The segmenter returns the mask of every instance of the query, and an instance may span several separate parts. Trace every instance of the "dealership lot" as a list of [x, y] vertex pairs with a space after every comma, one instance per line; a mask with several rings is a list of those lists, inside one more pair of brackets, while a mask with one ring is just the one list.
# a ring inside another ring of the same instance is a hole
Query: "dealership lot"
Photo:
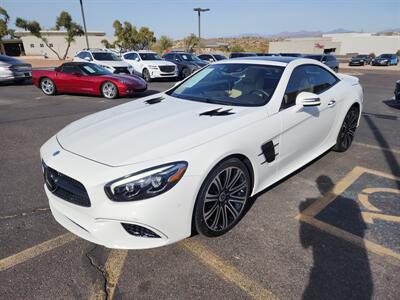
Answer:
[[[399, 71], [354, 69], [342, 70], [359, 76], [364, 88], [364, 114], [352, 148], [346, 153], [329, 152], [294, 174], [255, 197], [245, 217], [231, 232], [219, 238], [208, 239], [198, 235], [174, 245], [156, 249], [139, 251], [110, 250], [87, 242], [68, 233], [55, 222], [49, 210], [44, 192], [40, 166], [39, 147], [51, 136], [67, 124], [88, 114], [135, 99], [106, 100], [102, 98], [71, 95], [46, 96], [29, 83], [22, 86], [0, 85], [0, 160], [1, 166], [0, 187], [2, 191], [0, 221], [0, 299], [74, 299], [78, 298], [99, 299], [158, 299], [277, 299], [322, 299], [373, 298], [397, 299], [400, 282], [400, 133], [400, 104], [392, 100], [395, 80], [400, 79]], [[142, 96], [164, 90], [173, 84], [168, 82], [153, 82]]]

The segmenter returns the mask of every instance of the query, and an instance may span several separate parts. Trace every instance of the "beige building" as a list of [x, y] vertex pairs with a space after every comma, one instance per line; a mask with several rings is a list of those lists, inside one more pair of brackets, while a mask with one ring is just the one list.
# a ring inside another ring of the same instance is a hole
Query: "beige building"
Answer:
[[[25, 55], [30, 56], [46, 56], [49, 58], [57, 58], [57, 56], [46, 46], [42, 40], [34, 36], [28, 31], [16, 31], [15, 35], [21, 39], [24, 47]], [[48, 40], [49, 46], [53, 48], [62, 57], [66, 51], [67, 45], [65, 38], [66, 31], [52, 31], [42, 31], [42, 36]], [[95, 31], [89, 31], [88, 34], [89, 44], [90, 48], [102, 48], [104, 47], [101, 42], [101, 40], [106, 39], [111, 40], [105, 36], [105, 32]], [[87, 48], [85, 36], [84, 35], [75, 37], [75, 42], [71, 43], [70, 49], [69, 49], [67, 57], [72, 58], [76, 52], [81, 50]]]
[[274, 53], [306, 53], [315, 54], [328, 53], [332, 52], [337, 55], [342, 55], [358, 53], [363, 54], [375, 53], [377, 55], [384, 53], [396, 53], [400, 48], [400, 35], [387, 36], [370, 33], [340, 33], [336, 34], [325, 34], [320, 37], [300, 38], [290, 38], [280, 41], [270, 42], [269, 47], [269, 52]]

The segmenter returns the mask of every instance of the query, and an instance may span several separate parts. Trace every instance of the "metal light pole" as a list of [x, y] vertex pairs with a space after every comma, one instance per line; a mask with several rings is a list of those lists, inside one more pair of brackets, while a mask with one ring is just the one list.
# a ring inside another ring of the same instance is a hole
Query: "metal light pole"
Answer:
[[198, 14], [198, 38], [200, 42], [201, 36], [201, 12], [206, 12], [211, 10], [207, 8], [204, 9], [202, 8], [194, 8], [193, 10], [197, 12]]
[[82, 0], [80, 0], [81, 11], [83, 20], [84, 29], [86, 41], [86, 44], [88, 49], [90, 48], [89, 46], [89, 42], [87, 33], [87, 29], [86, 24], [84, 12]]

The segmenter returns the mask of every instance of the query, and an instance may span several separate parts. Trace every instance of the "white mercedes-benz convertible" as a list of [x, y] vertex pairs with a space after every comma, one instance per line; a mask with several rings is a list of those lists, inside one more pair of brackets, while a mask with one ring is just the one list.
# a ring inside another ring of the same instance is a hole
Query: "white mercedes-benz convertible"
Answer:
[[90, 115], [72, 123], [60, 131], [42, 146], [41, 153], [46, 192], [54, 218], [66, 228], [84, 239], [112, 248], [141, 249], [167, 245], [190, 236], [194, 230], [208, 237], [219, 236], [232, 229], [243, 216], [249, 198], [308, 163], [328, 150], [346, 151], [352, 143], [362, 109], [363, 93], [357, 77], [337, 74], [321, 63], [308, 59], [284, 57], [227, 59], [207, 66], [167, 91], [121, 105]]

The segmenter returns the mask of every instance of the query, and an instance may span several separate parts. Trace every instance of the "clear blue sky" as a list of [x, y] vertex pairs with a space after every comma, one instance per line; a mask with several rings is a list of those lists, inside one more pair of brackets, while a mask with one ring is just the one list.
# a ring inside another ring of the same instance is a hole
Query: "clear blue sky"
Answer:
[[[394, 28], [400, 28], [400, 0], [280, 0], [164, 0], [84, 0], [88, 30], [96, 30], [105, 31], [109, 37], [113, 35], [112, 22], [116, 19], [123, 21], [127, 20], [138, 27], [147, 26], [154, 31], [157, 37], [164, 34], [176, 39], [182, 38], [192, 32], [197, 33], [197, 15], [191, 10], [195, 7], [211, 8], [210, 12], [204, 13], [202, 19], [202, 37], [211, 37], [229, 36], [247, 33], [270, 34], [284, 31], [315, 30], [326, 31], [339, 28], [360, 31], [377, 31]], [[6, 9], [14, 22], [17, 16], [32, 20], [37, 20], [45, 29], [54, 26], [55, 18], [62, 10], [68, 11], [77, 22], [81, 23], [79, 0], [0, 0], [0, 5]]]

